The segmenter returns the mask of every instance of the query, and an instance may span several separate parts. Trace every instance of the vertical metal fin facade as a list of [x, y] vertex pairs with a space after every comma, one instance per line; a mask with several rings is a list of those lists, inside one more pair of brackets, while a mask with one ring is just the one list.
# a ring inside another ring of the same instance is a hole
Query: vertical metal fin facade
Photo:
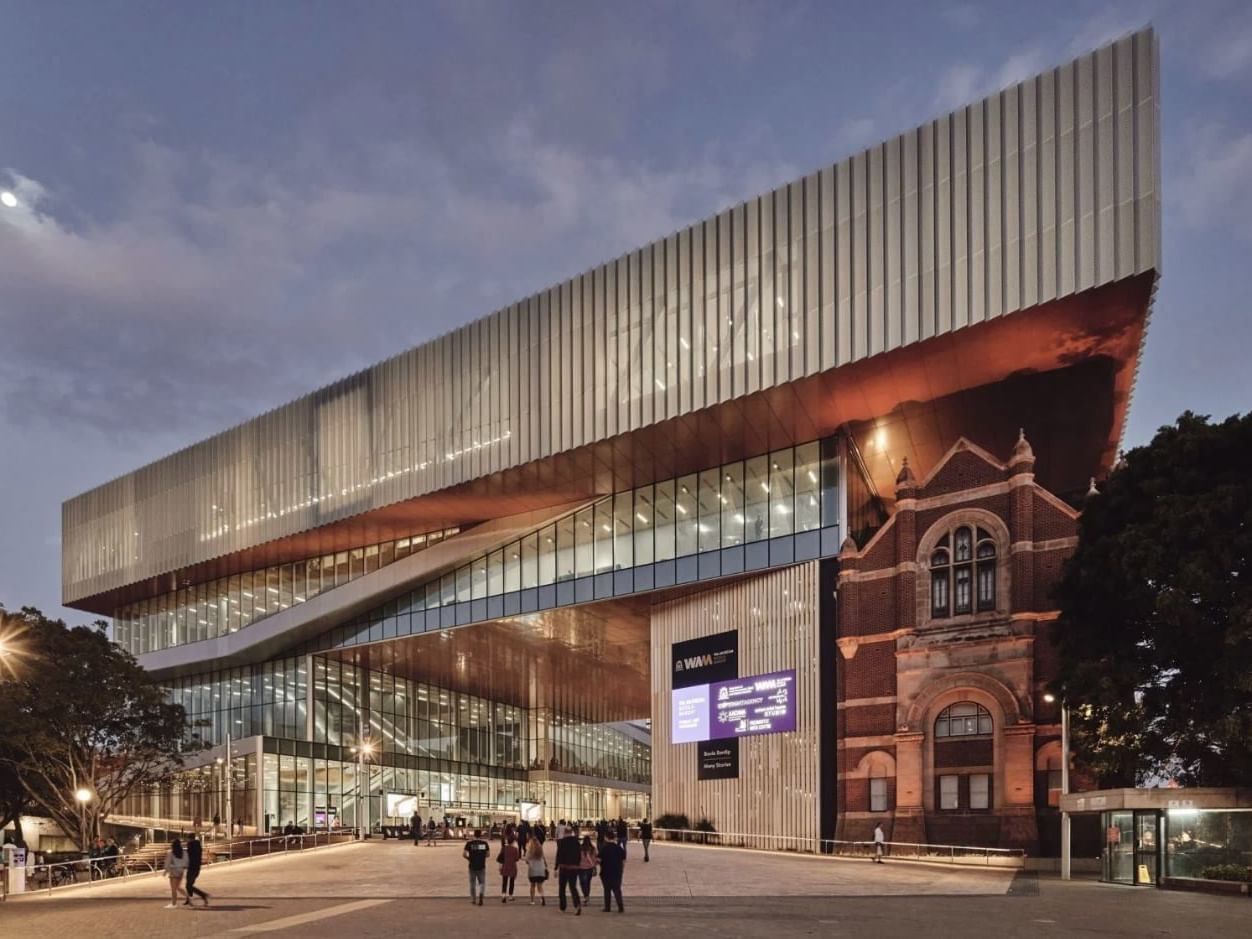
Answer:
[[749, 201], [66, 502], [63, 508], [63, 597], [75, 600], [493, 473], [1146, 271], [1159, 270], [1160, 218], [1157, 39], [1149, 28]]

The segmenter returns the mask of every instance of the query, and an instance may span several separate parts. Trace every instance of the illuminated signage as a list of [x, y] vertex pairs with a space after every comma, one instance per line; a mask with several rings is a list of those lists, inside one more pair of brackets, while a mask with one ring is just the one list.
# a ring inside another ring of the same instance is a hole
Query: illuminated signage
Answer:
[[691, 687], [712, 682], [735, 678], [738, 674], [738, 631], [733, 630], [676, 643], [671, 646], [672, 672], [672, 688]]
[[791, 732], [796, 730], [796, 670], [787, 670], [771, 673], [674, 689], [671, 694], [671, 739], [673, 743], [686, 743], [763, 734]]

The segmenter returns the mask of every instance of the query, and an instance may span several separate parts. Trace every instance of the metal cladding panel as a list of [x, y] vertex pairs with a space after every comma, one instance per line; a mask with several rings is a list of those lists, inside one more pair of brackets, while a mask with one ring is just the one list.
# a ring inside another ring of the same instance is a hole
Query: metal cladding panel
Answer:
[[1159, 93], [1157, 37], [1147, 29], [747, 202], [68, 501], [63, 508], [63, 594], [67, 603], [523, 464], [1086, 289], [1160, 268]]
[[[821, 714], [819, 655], [819, 565], [813, 561], [720, 586], [653, 607], [651, 619], [653, 802], [660, 810], [713, 818], [721, 832], [767, 837], [780, 835], [813, 841], [820, 837], [821, 722], [835, 717]], [[739, 676], [745, 677], [792, 669], [796, 670], [796, 731], [739, 738], [740, 770], [736, 779], [699, 780], [696, 769], [696, 743], [672, 744], [673, 644], [732, 630], [736, 631]]]

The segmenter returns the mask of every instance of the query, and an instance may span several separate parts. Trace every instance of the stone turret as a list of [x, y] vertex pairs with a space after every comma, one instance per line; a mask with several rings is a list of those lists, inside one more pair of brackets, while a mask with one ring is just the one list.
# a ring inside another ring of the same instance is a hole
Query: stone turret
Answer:
[[1033, 474], [1035, 463], [1035, 456], [1032, 448], [1024, 433], [1024, 428], [1019, 430], [1019, 435], [1009, 462], [1010, 471], [1014, 475], [1021, 473], [1028, 473]]

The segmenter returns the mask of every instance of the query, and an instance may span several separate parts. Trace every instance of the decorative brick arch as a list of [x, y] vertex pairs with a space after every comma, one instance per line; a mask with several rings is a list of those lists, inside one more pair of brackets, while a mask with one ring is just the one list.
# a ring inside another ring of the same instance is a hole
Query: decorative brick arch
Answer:
[[884, 750], [873, 750], [862, 756], [855, 769], [848, 773], [847, 778], [889, 778], [893, 779], [896, 775], [896, 761], [892, 754]]
[[906, 716], [904, 729], [923, 732], [929, 737], [933, 732], [932, 724], [940, 711], [949, 704], [968, 699], [987, 707], [998, 718], [997, 731], [1001, 720], [1006, 727], [1023, 722], [1022, 710], [1012, 690], [998, 679], [984, 672], [966, 671], [945, 676], [928, 683], [910, 704]]
[[[1003, 518], [983, 508], [966, 507], [952, 511], [934, 522], [919, 539], [917, 556], [917, 622], [924, 627], [933, 624], [951, 625], [1007, 616], [1010, 608], [1011, 570], [1011, 538], [1009, 530]], [[942, 536], [964, 524], [975, 530], [975, 550], [977, 545], [976, 530], [980, 527], [989, 533], [996, 546], [996, 606], [994, 610], [949, 616], [936, 620], [931, 617], [931, 588], [930, 557]]]
[[934, 724], [940, 712], [949, 705], [964, 701], [971, 701], [984, 707], [990, 712], [993, 722], [993, 810], [1002, 809], [1005, 799], [1005, 729], [1021, 722], [1021, 710], [1011, 690], [996, 678], [981, 672], [962, 672], [941, 678], [927, 685], [908, 707], [907, 729], [922, 732], [922, 778], [923, 806], [928, 811], [935, 810], [935, 753]]
[[1049, 770], [1049, 762], [1055, 760], [1058, 769], [1060, 767], [1062, 756], [1060, 740], [1051, 740], [1037, 747], [1035, 754], [1035, 770], [1041, 772]]

